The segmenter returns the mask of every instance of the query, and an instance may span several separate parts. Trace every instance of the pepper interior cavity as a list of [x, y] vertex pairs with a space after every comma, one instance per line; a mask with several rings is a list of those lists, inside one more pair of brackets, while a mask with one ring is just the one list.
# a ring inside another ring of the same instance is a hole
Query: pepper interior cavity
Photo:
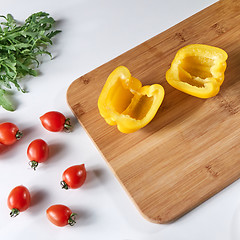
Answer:
[[193, 86], [200, 87], [204, 87], [204, 83], [210, 78], [212, 77], [211, 68], [214, 64], [213, 60], [209, 58], [198, 56], [188, 56], [183, 59], [181, 64], [179, 66], [179, 71], [180, 79], [182, 79], [182, 81], [187, 83]]
[[120, 132], [127, 133], [133, 132], [147, 125], [152, 119], [155, 115], [163, 100], [164, 96], [164, 90], [162, 86], [158, 84], [143, 86], [141, 82], [137, 78], [132, 77], [128, 69], [124, 66], [120, 66], [115, 69], [109, 76], [102, 90], [98, 100], [98, 105], [99, 111], [101, 115], [109, 125], [117, 125], [117, 127]]
[[193, 45], [188, 45], [182, 48], [177, 52], [175, 57], [172, 62], [170, 69], [166, 73], [166, 79], [169, 84], [175, 88], [181, 91], [196, 97], [203, 98], [207, 98], [212, 97], [218, 94], [220, 87], [224, 80], [224, 74], [226, 67], [226, 61], [228, 57], [227, 53], [223, 50], [219, 48], [207, 45], [201, 44], [191, 44]]
[[149, 97], [146, 95], [138, 93], [134, 89], [128, 88], [130, 86], [125, 82], [130, 80], [123, 79], [119, 77], [115, 84], [111, 89], [109, 93], [109, 99], [111, 99], [112, 110], [115, 111], [120, 114], [127, 115], [137, 120], [140, 120], [144, 118], [151, 107], [153, 103], [153, 97]]

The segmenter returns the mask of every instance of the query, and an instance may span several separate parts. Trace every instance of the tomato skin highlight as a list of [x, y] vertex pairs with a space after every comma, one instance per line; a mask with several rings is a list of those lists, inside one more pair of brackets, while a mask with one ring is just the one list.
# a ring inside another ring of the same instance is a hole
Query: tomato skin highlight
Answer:
[[[68, 168], [63, 172], [62, 177], [63, 181], [61, 182], [62, 186], [62, 188], [69, 189], [67, 188], [75, 189], [80, 188], [84, 183], [85, 182], [87, 173], [86, 172], [85, 165], [83, 164], [79, 165], [75, 165]], [[64, 185], [66, 184], [67, 186]]]
[[15, 142], [21, 138], [22, 134], [19, 130], [17, 126], [14, 124], [9, 122], [5, 122], [0, 124], [0, 143], [6, 145], [11, 145], [15, 143]]
[[61, 227], [65, 226], [69, 224], [70, 225], [74, 225], [75, 221], [75, 220], [71, 218], [76, 214], [73, 214], [71, 210], [71, 209], [64, 205], [60, 204], [56, 204], [49, 207], [46, 211], [47, 218], [48, 218], [50, 222], [51, 222], [55, 225]]
[[49, 149], [48, 145], [44, 140], [40, 139], [35, 139], [37, 140], [33, 140], [29, 145], [27, 151], [27, 155], [30, 161], [35, 161], [39, 163], [44, 162], [48, 159], [49, 153]]
[[[67, 129], [67, 124], [65, 127], [65, 124], [68, 120], [68, 124], [69, 123], [69, 119], [66, 119], [64, 115], [62, 113], [55, 111], [51, 111], [46, 113], [40, 117], [41, 122], [44, 128], [52, 132], [58, 132], [62, 131], [66, 126]], [[69, 128], [71, 127], [70, 124], [69, 124]]]
[[[30, 205], [31, 199], [30, 193], [28, 189], [25, 186], [21, 185], [12, 189], [8, 197], [7, 202], [8, 206], [10, 210], [16, 209], [20, 212], [22, 212], [28, 209]], [[18, 215], [18, 214], [19, 213], [15, 214]], [[10, 215], [12, 216], [11, 213]]]

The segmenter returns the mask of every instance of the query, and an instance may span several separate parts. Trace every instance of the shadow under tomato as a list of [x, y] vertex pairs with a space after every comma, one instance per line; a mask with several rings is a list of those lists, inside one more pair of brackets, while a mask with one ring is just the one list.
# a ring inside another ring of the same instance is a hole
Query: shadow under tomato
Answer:
[[70, 117], [69, 116], [71, 125], [70, 132], [77, 130], [75, 129], [81, 128], [81, 126], [78, 121], [76, 117]]
[[94, 188], [98, 186], [99, 183], [100, 185], [99, 179], [101, 179], [101, 185], [102, 183], [102, 182], [106, 182], [105, 173], [104, 175], [104, 170], [99, 168], [89, 168], [86, 166], [87, 175], [86, 178], [85, 182], [82, 187], [83, 189], [84, 187], [84, 191], [88, 189]]
[[52, 143], [54, 144], [49, 144], [49, 159], [54, 158], [56, 158], [57, 155], [61, 154], [64, 149], [64, 146], [66, 145], [58, 143]]
[[23, 136], [21, 140], [20, 138], [20, 142], [22, 140], [27, 136], [30, 134], [32, 134], [36, 128], [35, 126], [30, 126], [32, 127], [27, 127], [22, 129], [18, 129], [23, 133]]
[[42, 211], [42, 206], [41, 206], [44, 201], [48, 195], [48, 192], [45, 190], [41, 189], [37, 190], [36, 189], [34, 190], [30, 190], [31, 198], [31, 203], [30, 208], [31, 206], [31, 211], [35, 213], [35, 212]]
[[75, 216], [76, 225], [75, 223], [76, 228], [77, 226], [82, 227], [80, 226], [88, 225], [94, 221], [95, 217], [93, 213], [93, 212], [81, 209], [78, 208], [80, 207], [76, 207], [72, 206], [70, 207], [73, 213], [76, 213], [76, 218]]
[[13, 146], [8, 146], [1, 144], [0, 145], [0, 160], [6, 159], [4, 157], [4, 155], [10, 151], [12, 147]]

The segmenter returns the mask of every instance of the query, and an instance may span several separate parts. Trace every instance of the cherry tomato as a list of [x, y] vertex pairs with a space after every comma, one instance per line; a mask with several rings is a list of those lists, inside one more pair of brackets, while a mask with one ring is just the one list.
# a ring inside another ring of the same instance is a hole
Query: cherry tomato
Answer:
[[72, 226], [76, 223], [75, 218], [76, 214], [74, 213], [72, 213], [71, 209], [64, 205], [58, 204], [57, 205], [53, 205], [49, 207], [46, 211], [47, 217], [51, 222], [57, 226], [62, 227], [68, 225], [68, 224]]
[[27, 155], [30, 161], [30, 165], [35, 171], [39, 163], [45, 162], [48, 158], [49, 153], [49, 149], [48, 144], [43, 140], [41, 139], [37, 139], [33, 141], [29, 144], [27, 151]]
[[71, 126], [70, 124], [70, 120], [68, 117], [66, 120], [65, 116], [61, 113], [56, 111], [51, 111], [44, 114], [44, 115], [40, 117], [41, 122], [44, 128], [50, 131], [55, 132], [59, 132], [63, 130], [63, 129], [68, 130], [70, 130]]
[[18, 186], [13, 189], [12, 190], [9, 195], [8, 198], [7, 203], [10, 210], [11, 208], [11, 211], [10, 216], [13, 217], [17, 216], [19, 213], [28, 209], [30, 205], [31, 198], [29, 190], [24, 186], [20, 185], [22, 186]]
[[18, 127], [14, 124], [9, 122], [5, 122], [0, 124], [0, 143], [6, 145], [11, 145], [21, 138], [22, 136], [22, 132], [19, 131]]
[[67, 189], [69, 188], [76, 189], [81, 187], [85, 181], [86, 177], [86, 172], [85, 165], [83, 164], [79, 165], [75, 165], [68, 168], [63, 172], [62, 177], [63, 181], [61, 181], [62, 188]]

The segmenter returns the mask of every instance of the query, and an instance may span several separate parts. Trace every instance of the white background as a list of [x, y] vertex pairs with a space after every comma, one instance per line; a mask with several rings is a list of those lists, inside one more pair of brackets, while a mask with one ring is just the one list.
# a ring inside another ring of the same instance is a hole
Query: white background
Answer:
[[[1, 0], [1, 15], [11, 14], [18, 20], [23, 21], [31, 14], [38, 11], [46, 11], [57, 20], [57, 28], [63, 31], [55, 38], [53, 47], [49, 48], [55, 58], [51, 61], [47, 57], [39, 68], [40, 76], [23, 80], [22, 85], [30, 92], [25, 94], [15, 93], [13, 97], [17, 107], [16, 112], [8, 112], [0, 108], [0, 122], [8, 121], [13, 122], [24, 132], [24, 137], [12, 147], [7, 148], [0, 153], [0, 239], [4, 240], [19, 239], [76, 239], [153, 240], [157, 239], [172, 240], [200, 240], [204, 239], [233, 240], [240, 239], [240, 181], [236, 182], [219, 193], [180, 219], [170, 224], [160, 225], [148, 222], [137, 210], [110, 170], [81, 126], [77, 122], [66, 103], [66, 92], [68, 87], [75, 79], [172, 26], [217, 1], [214, 0], [151, 0], [128, 0], [116, 1], [104, 0], [100, 1], [94, 0], [41, 0], [37, 1], [29, 0]], [[32, 198], [32, 205], [29, 209], [13, 219], [9, 217], [9, 210], [7, 206], [7, 197], [12, 188], [22, 184], [29, 188]], [[51, 110], [60, 111], [72, 119], [75, 130], [71, 133], [52, 133], [47, 131], [41, 126], [39, 117], [46, 112]], [[81, 189], [65, 191], [61, 189], [59, 183], [63, 171], [70, 165], [85, 163], [88, 173], [86, 182]], [[47, 220], [45, 210], [51, 205], [58, 203], [65, 204], [78, 214], [77, 223], [74, 227], [67, 226], [63, 228], [56, 227]], [[26, 152], [28, 144], [35, 138], [43, 138], [50, 146], [50, 159], [35, 171], [29, 168]]]

